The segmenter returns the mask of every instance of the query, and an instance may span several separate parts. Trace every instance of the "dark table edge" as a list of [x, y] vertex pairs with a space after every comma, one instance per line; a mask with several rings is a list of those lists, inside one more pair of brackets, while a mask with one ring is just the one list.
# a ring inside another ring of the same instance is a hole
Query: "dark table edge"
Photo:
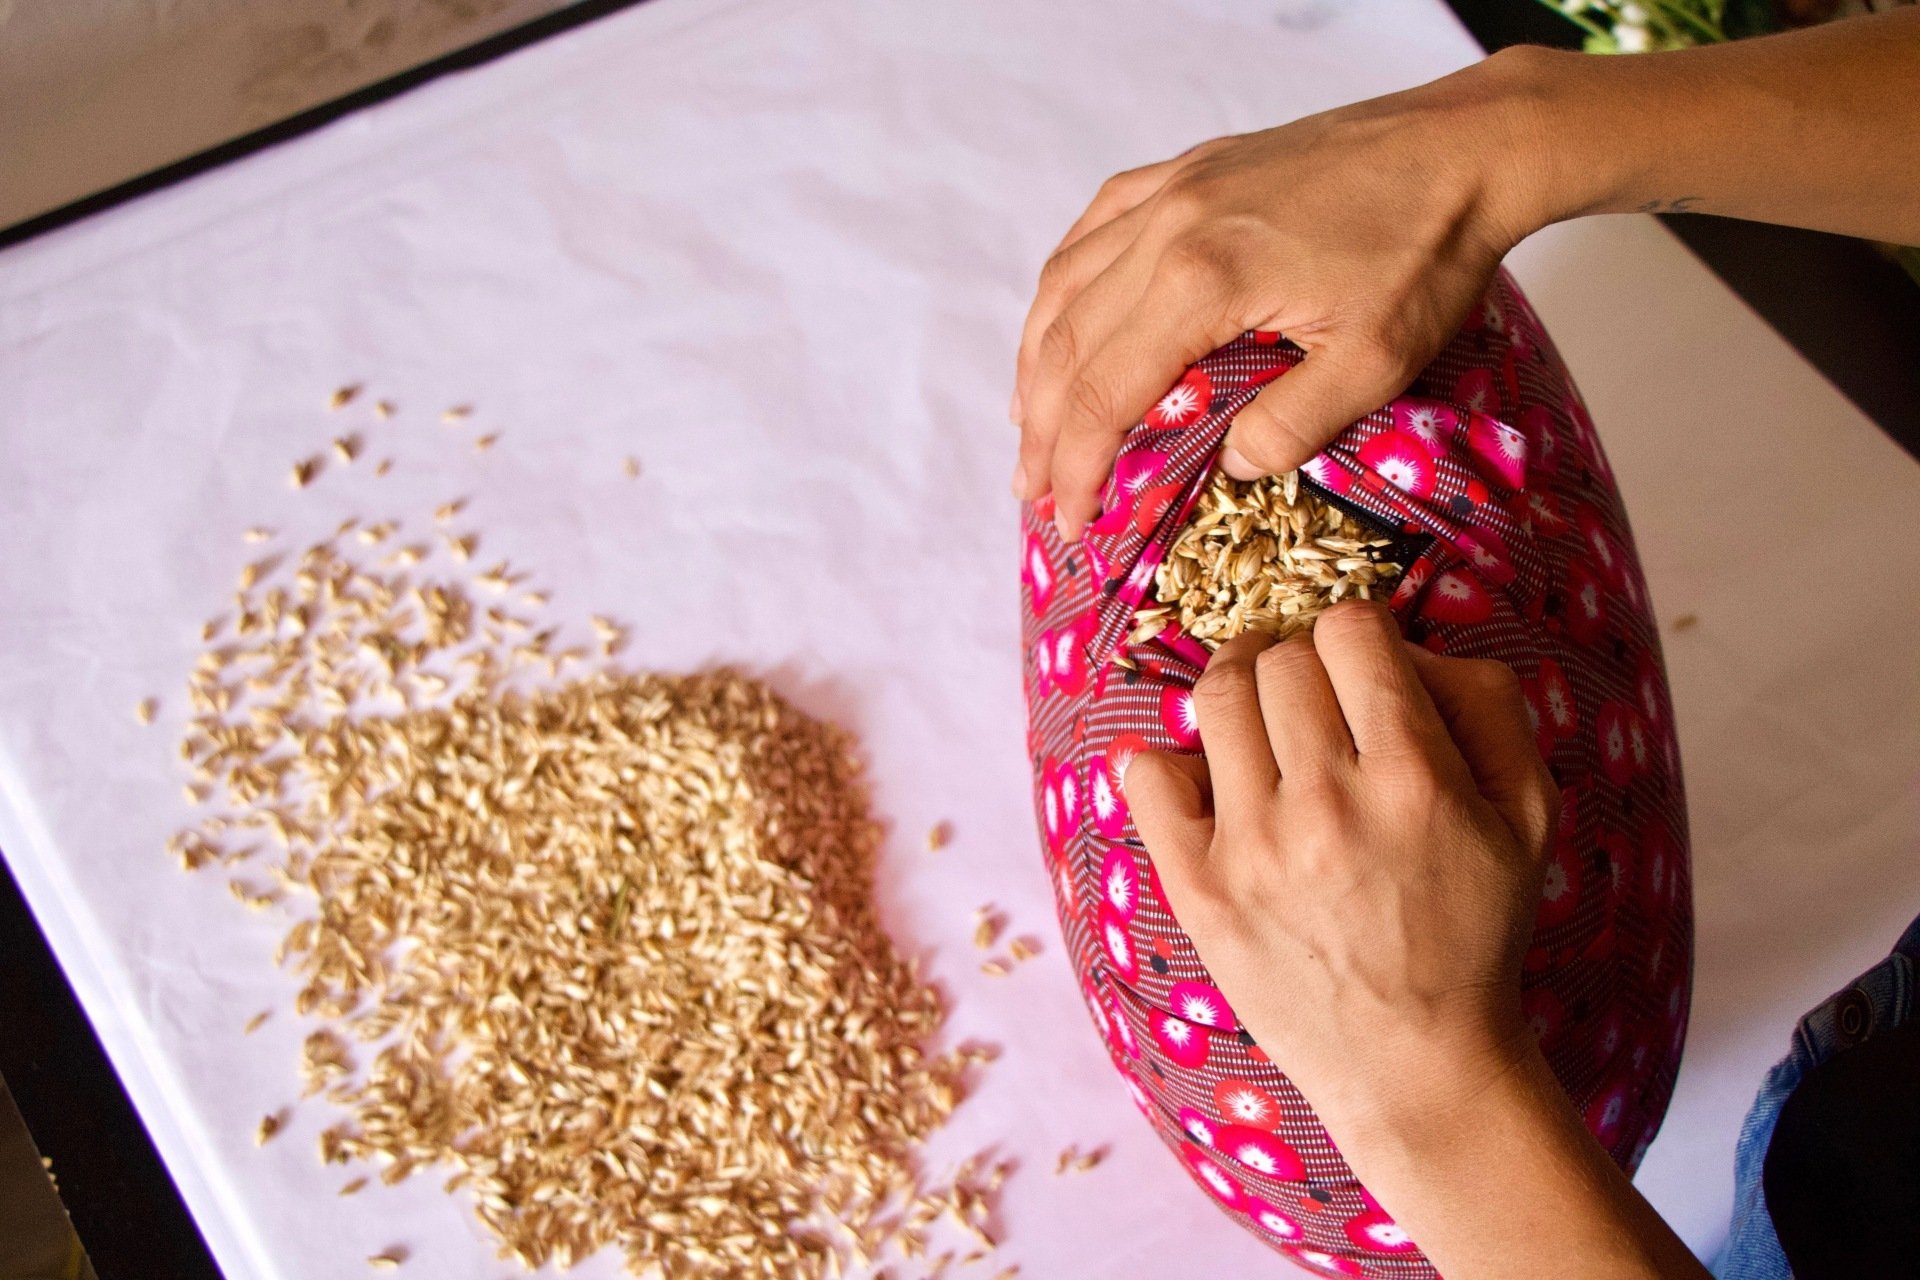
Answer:
[[1, 250], [310, 132], [347, 115], [398, 96], [448, 74], [476, 67], [545, 39], [637, 5], [645, 0], [577, 0], [567, 7], [502, 32], [282, 120], [0, 230]]
[[[0, 853], [0, 1069], [36, 1142], [54, 1164], [69, 1213], [101, 1280], [196, 1280], [221, 1274]], [[1920, 392], [1920, 363], [1910, 357], [1920, 331], [1920, 289], [1906, 289], [1864, 259], [1865, 247], [1838, 237], [1789, 231], [1823, 266], [1790, 274], [1787, 310], [1781, 310], [1778, 274], [1755, 266], [1755, 236], [1763, 250], [1780, 230], [1693, 216], [1663, 218], [1669, 227], [1908, 452], [1920, 459]], [[645, 0], [581, 0], [571, 6], [178, 162], [1, 230], [1, 250], [275, 145], [448, 74], [477, 66]], [[1518, 42], [1574, 46], [1578, 31], [1532, 0], [1448, 0], [1476, 40], [1488, 51]], [[1866, 290], [1887, 313], [1863, 335], [1853, 314], [1836, 326], [1832, 270]], [[1906, 365], [1907, 380], [1834, 374], [1836, 354], [1856, 362], [1860, 343], [1893, 366]]]

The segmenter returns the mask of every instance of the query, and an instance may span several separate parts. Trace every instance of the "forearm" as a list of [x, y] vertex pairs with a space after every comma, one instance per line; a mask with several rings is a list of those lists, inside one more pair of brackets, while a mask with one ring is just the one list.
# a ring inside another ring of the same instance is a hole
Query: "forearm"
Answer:
[[1544, 1274], [1575, 1280], [1701, 1280], [1708, 1274], [1588, 1133], [1538, 1052], [1532, 1050], [1462, 1093], [1462, 1072], [1437, 1072], [1429, 1096], [1403, 1096], [1396, 1107], [1345, 1123], [1337, 1113], [1326, 1117], [1330, 1132], [1364, 1183], [1450, 1280], [1535, 1280]]
[[1705, 212], [1907, 243], [1920, 243], [1920, 26], [1920, 9], [1905, 9], [1789, 33], [1669, 53], [1601, 57], [1534, 49], [1486, 63], [1509, 95], [1515, 141], [1504, 180], [1516, 187], [1519, 233], [1582, 214], [1644, 211]]

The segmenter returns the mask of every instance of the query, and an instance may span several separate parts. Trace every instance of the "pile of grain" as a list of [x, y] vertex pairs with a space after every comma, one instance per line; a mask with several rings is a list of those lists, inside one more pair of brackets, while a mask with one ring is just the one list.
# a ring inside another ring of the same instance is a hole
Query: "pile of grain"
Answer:
[[[936, 1218], [990, 1250], [989, 1218], [1007, 1166], [971, 1161], [935, 1184], [919, 1174], [914, 1149], [948, 1117], [984, 1047], [933, 1055], [925, 1047], [944, 1017], [939, 998], [893, 950], [868, 901], [876, 840], [851, 740], [747, 678], [725, 671], [681, 677], [594, 670], [587, 647], [566, 648], [508, 565], [467, 575], [477, 533], [404, 543], [397, 522], [349, 523], [331, 539], [246, 566], [230, 613], [210, 621], [188, 695], [195, 712], [180, 750], [208, 816], [170, 845], [186, 867], [226, 867], [236, 899], [296, 917], [278, 957], [305, 978], [296, 1011], [315, 1020], [301, 1064], [307, 1087], [347, 1113], [319, 1142], [327, 1162], [373, 1161], [388, 1184], [437, 1165], [468, 1195], [507, 1255], [533, 1267], [620, 1247], [638, 1274], [817, 1278], [878, 1254], [930, 1255]], [[596, 618], [603, 660], [625, 633]]]
[[1297, 471], [1244, 483], [1217, 471], [1196, 505], [1193, 518], [1170, 549], [1155, 578], [1157, 604], [1136, 610], [1132, 643], [1148, 641], [1171, 622], [1212, 650], [1246, 630], [1283, 638], [1309, 630], [1315, 617], [1331, 604], [1348, 597], [1372, 598], [1376, 588], [1389, 587], [1404, 567], [1379, 558], [1391, 543], [1300, 485]]

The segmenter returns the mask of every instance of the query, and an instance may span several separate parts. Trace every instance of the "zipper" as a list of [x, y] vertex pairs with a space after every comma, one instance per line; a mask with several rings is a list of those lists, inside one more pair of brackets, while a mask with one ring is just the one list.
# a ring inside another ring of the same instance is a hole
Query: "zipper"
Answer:
[[1419, 557], [1425, 555], [1437, 540], [1434, 534], [1423, 531], [1411, 532], [1391, 526], [1375, 514], [1360, 507], [1350, 499], [1332, 492], [1301, 471], [1299, 475], [1300, 487], [1322, 501], [1339, 510], [1386, 541], [1386, 546], [1368, 549], [1366, 553], [1371, 560], [1402, 565], [1403, 576]]

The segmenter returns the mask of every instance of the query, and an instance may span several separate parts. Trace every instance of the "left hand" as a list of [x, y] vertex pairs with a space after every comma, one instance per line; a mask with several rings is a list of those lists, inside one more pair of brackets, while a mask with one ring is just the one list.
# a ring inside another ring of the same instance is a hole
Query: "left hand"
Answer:
[[1281, 330], [1307, 357], [1238, 413], [1227, 437], [1222, 466], [1238, 480], [1295, 468], [1342, 430], [1400, 393], [1458, 329], [1509, 248], [1534, 227], [1517, 137], [1525, 96], [1506, 93], [1512, 59], [1497, 55], [1436, 82], [1257, 132], [1207, 141], [1171, 159], [1110, 178], [1047, 262], [1021, 338], [1011, 415], [1023, 431], [1014, 493], [1027, 501], [1052, 492], [1061, 536], [1072, 542], [1092, 518], [1121, 440], [1191, 362], [1248, 329]]

